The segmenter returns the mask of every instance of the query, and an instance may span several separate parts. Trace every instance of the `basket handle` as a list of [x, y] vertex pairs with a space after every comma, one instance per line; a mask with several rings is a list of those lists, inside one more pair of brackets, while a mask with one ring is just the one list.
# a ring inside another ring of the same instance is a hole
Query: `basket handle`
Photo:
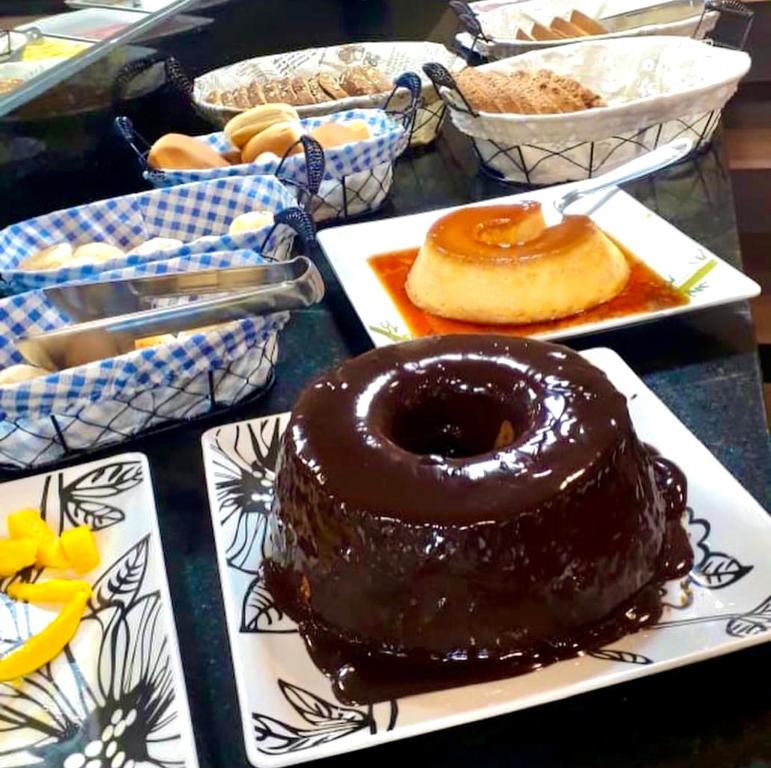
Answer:
[[[298, 201], [304, 209], [310, 210], [311, 200], [317, 195], [324, 176], [326, 163], [324, 151], [319, 142], [307, 135], [303, 135], [300, 139], [289, 147], [281, 159], [275, 172], [275, 176], [285, 183], [290, 184], [298, 188]], [[290, 179], [283, 178], [281, 173], [287, 159], [298, 145], [302, 145], [306, 158], [306, 183], [302, 184]]]
[[738, 0], [705, 0], [704, 6], [696, 28], [692, 37], [697, 37], [699, 32], [702, 27], [706, 14], [714, 11], [719, 13], [721, 18], [725, 15], [738, 17], [743, 23], [743, 27], [739, 41], [737, 45], [726, 43], [713, 39], [712, 42], [720, 47], [744, 50], [752, 25], [755, 13], [746, 5]]
[[[452, 74], [442, 64], [434, 62], [423, 64], [423, 70], [433, 84], [442, 99], [453, 108], [466, 112], [474, 117], [478, 117], [478, 112], [474, 109], [460, 89]], [[443, 88], [456, 92], [465, 106], [465, 109], [447, 101], [442, 91]]]
[[[296, 207], [291, 207], [278, 212], [274, 218], [274, 229], [278, 224], [283, 224], [293, 229], [300, 238], [303, 246], [303, 252], [307, 254], [311, 252], [316, 246], [316, 227], [311, 217], [302, 208]], [[272, 229], [266, 240], [267, 241], [273, 233]]]
[[151, 146], [144, 137], [136, 131], [132, 121], [126, 116], [122, 115], [116, 117], [114, 121], [114, 127], [118, 135], [124, 139], [134, 152], [136, 156], [142, 171], [148, 170], [147, 155]]
[[479, 18], [469, 5], [465, 0], [450, 0], [448, 4], [456, 14], [460, 27], [473, 36], [475, 40], [481, 39], [489, 42], [490, 38], [483, 31]]
[[[388, 114], [401, 120], [403, 126], [409, 133], [414, 125], [416, 113], [422, 97], [422, 83], [419, 76], [413, 72], [404, 72], [394, 80], [394, 87], [387, 99], [383, 108]], [[408, 107], [403, 111], [392, 108], [392, 102], [397, 92], [400, 88], [404, 88], [410, 92], [410, 102]]]
[[122, 101], [132, 80], [160, 62], [164, 63], [166, 81], [178, 94], [182, 96], [196, 114], [211, 123], [211, 117], [198, 107], [193, 97], [194, 87], [193, 83], [176, 57], [172, 56], [167, 57], [160, 54], [153, 54], [136, 61], [130, 62], [122, 67], [117, 76], [113, 88], [113, 99], [115, 103]]
[[164, 61], [164, 55], [155, 53], [127, 63], [119, 69], [112, 86], [112, 98], [113, 104], [117, 105], [126, 100], [126, 94], [131, 83], [136, 77], [158, 64]]

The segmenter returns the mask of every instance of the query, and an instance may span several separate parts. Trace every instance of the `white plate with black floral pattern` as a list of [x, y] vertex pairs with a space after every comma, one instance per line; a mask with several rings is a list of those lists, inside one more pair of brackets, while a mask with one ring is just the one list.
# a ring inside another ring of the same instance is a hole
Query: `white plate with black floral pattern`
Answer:
[[688, 478], [687, 526], [696, 561], [685, 589], [680, 581], [670, 582], [664, 595], [665, 609], [659, 623], [594, 652], [518, 677], [404, 698], [369, 706], [346, 706], [336, 700], [328, 680], [312, 663], [294, 624], [278, 611], [260, 576], [267, 513], [270, 506], [279, 438], [287, 424], [289, 413], [213, 428], [202, 437], [204, 461], [247, 755], [252, 765], [276, 767], [316, 759], [514, 711], [659, 672], [771, 640], [771, 518], [614, 352], [602, 348], [582, 353], [606, 373], [616, 387], [626, 395], [637, 434], [680, 466]]
[[[517, 331], [539, 339], [560, 339], [609, 330], [750, 298], [760, 293], [760, 286], [741, 272], [707, 250], [623, 191], [613, 189], [585, 197], [569, 207], [568, 214], [587, 213], [600, 228], [687, 298], [687, 303], [655, 309], [636, 309], [634, 295], [628, 313], [604, 318], [587, 313], [570, 324], [526, 332], [521, 325]], [[355, 224], [328, 229], [319, 233], [318, 239], [350, 301], [376, 347], [413, 338], [413, 331], [368, 261], [374, 256], [420, 247], [430, 227], [437, 219], [456, 208], [447, 208], [402, 217]], [[541, 200], [547, 225], [555, 224], [561, 218], [547, 201], [560, 197], [574, 185], [566, 184], [515, 195], [481, 201], [469, 207], [497, 204], [511, 204], [529, 200]]]
[[[23, 507], [38, 507], [49, 525], [58, 532], [85, 523], [94, 530], [102, 564], [85, 576], [95, 592], [74, 638], [52, 662], [25, 678], [18, 686], [0, 682], [0, 768], [34, 765], [70, 768], [139, 768], [147, 765], [183, 768], [198, 768], [148, 465], [144, 455], [132, 453], [5, 483], [0, 486], [0, 535], [6, 536], [6, 515]], [[63, 574], [47, 569], [28, 569], [19, 576], [0, 579], [0, 654], [5, 654], [51, 621], [56, 609], [12, 601], [4, 592], [12, 579], [43, 580]]]

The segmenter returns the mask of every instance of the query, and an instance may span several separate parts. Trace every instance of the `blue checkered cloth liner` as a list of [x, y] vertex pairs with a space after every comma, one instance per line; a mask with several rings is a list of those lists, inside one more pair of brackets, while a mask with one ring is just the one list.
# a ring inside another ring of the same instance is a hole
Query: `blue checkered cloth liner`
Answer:
[[[243, 354], [257, 343], [275, 342], [275, 335], [288, 320], [288, 313], [277, 313], [272, 315], [243, 319], [181, 339], [11, 385], [0, 386], [0, 433], [9, 430], [9, 423], [47, 418], [52, 415], [65, 416], [88, 405], [110, 400], [127, 392], [136, 393], [171, 384], [179, 387], [181, 382], [209, 369], [223, 367]], [[43, 291], [33, 291], [0, 300], [0, 369], [24, 361], [14, 343], [20, 337], [56, 329], [68, 324], [69, 318], [49, 301]], [[105, 273], [108, 278], [130, 277], [191, 269], [252, 265], [266, 262], [257, 253], [243, 251], [216, 253], [145, 264]]]
[[[330, 149], [325, 150], [325, 180], [339, 180], [352, 174], [371, 170], [384, 163], [392, 163], [404, 152], [409, 142], [409, 135], [400, 121], [382, 110], [354, 110], [305, 119], [301, 121], [307, 131], [329, 122], [341, 122], [355, 119], [364, 121], [369, 125], [372, 135], [370, 139]], [[149, 182], [157, 186], [168, 186], [209, 179], [240, 175], [275, 174], [279, 166], [277, 160], [259, 163], [253, 162], [221, 168], [198, 170], [148, 170], [143, 174]], [[307, 178], [304, 152], [287, 157], [281, 169], [281, 179], [304, 186]], [[234, 150], [222, 132], [197, 137], [220, 153]]]
[[[271, 260], [287, 258], [295, 235], [290, 227], [279, 225], [271, 235], [271, 226], [252, 232], [229, 235], [228, 228], [234, 217], [255, 210], [268, 210], [274, 213], [296, 205], [294, 193], [272, 175], [233, 178], [224, 178], [118, 197], [55, 212], [14, 224], [0, 231], [0, 285], [8, 293], [17, 293], [66, 282], [99, 278], [104, 271], [168, 259], [218, 251], [245, 249], [260, 251]], [[107, 242], [127, 251], [154, 237], [176, 238], [183, 241], [184, 246], [141, 255], [134, 254], [100, 264], [49, 270], [26, 270], [17, 268], [21, 262], [43, 248], [62, 242], [81, 244], [94, 241]]]

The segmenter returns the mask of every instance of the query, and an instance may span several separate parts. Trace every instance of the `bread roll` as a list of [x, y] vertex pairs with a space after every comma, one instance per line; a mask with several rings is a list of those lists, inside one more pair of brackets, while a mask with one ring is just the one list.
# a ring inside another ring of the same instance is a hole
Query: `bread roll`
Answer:
[[235, 146], [241, 149], [246, 145], [251, 138], [275, 124], [290, 121], [299, 121], [298, 113], [293, 107], [287, 104], [264, 104], [252, 108], [234, 117], [225, 125], [224, 132], [227, 139]]
[[176, 340], [175, 336], [172, 334], [163, 334], [134, 340], [134, 346], [135, 350], [140, 350], [156, 346]]
[[251, 231], [255, 231], [274, 224], [274, 217], [271, 211], [259, 210], [245, 213], [235, 217], [232, 221], [229, 227], [229, 234], [233, 235]]
[[[285, 155], [289, 149], [299, 141], [303, 134], [302, 125], [297, 121], [285, 121], [274, 124], [252, 137], [242, 149], [242, 161], [246, 163], [252, 162], [261, 154], [265, 152], [271, 152], [281, 157]], [[302, 152], [302, 145], [297, 145], [292, 150], [291, 154]]]
[[0, 386], [9, 385], [14, 384], [50, 374], [50, 371], [40, 367], [27, 364], [15, 364], [0, 370]]
[[70, 339], [64, 353], [64, 368], [71, 368], [114, 357], [122, 353], [114, 337], [108, 333], [98, 330], [91, 330], [80, 333], [77, 337]]
[[195, 170], [227, 167], [228, 163], [219, 153], [199, 140], [182, 134], [171, 133], [163, 136], [154, 143], [149, 152], [147, 158], [148, 165], [154, 169], [179, 170]]
[[344, 122], [327, 122], [309, 132], [310, 136], [315, 139], [324, 149], [328, 149], [364, 140], [371, 138], [371, 130], [364, 120], [352, 120]]
[[130, 250], [127, 255], [145, 255], [154, 253], [158, 251], [168, 250], [174, 248], [180, 248], [184, 243], [180, 240], [175, 238], [153, 237]]
[[93, 242], [78, 246], [74, 251], [69, 265], [75, 266], [86, 264], [97, 264], [125, 257], [125, 253], [119, 248], [113, 245], [102, 242]]
[[66, 265], [72, 257], [73, 249], [69, 243], [60, 243], [40, 250], [20, 263], [17, 268], [24, 270], [34, 270], [57, 269]]
[[241, 164], [241, 155], [240, 150], [236, 149], [222, 153], [222, 156], [228, 164], [233, 165], [237, 165]]

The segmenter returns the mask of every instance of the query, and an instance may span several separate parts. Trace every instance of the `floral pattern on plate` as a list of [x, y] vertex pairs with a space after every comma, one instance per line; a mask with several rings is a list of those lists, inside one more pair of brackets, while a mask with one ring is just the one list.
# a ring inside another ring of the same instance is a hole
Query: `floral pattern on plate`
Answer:
[[689, 506], [685, 521], [695, 556], [694, 568], [685, 579], [669, 582], [661, 592], [665, 610], [658, 623], [605, 647], [527, 675], [356, 708], [337, 703], [328, 680], [311, 662], [295, 624], [281, 612], [263, 583], [260, 571], [281, 436], [290, 418], [286, 413], [218, 427], [203, 436], [204, 459], [247, 755], [254, 766], [290, 765], [520, 709], [739, 649], [771, 638], [771, 565], [766, 554], [771, 546], [771, 519], [622, 361], [610, 350], [591, 350], [582, 354], [606, 373], [617, 388], [625, 394], [638, 435], [645, 441], [659, 447], [685, 471], [689, 484]]
[[[5, 516], [22, 507], [38, 507], [49, 526], [58, 532], [85, 523], [95, 532], [102, 563], [86, 577], [92, 585], [93, 594], [75, 637], [56, 658], [17, 684], [0, 683], [0, 767], [38, 764], [71, 768], [135, 768], [142, 766], [196, 768], [197, 764], [161, 548], [149, 471], [144, 456], [129, 454], [3, 484], [0, 530], [5, 531]], [[0, 654], [8, 653], [52, 620], [54, 613], [42, 607], [12, 600], [3, 592], [11, 581], [36, 581], [59, 575], [50, 569], [30, 568], [0, 581]]]

